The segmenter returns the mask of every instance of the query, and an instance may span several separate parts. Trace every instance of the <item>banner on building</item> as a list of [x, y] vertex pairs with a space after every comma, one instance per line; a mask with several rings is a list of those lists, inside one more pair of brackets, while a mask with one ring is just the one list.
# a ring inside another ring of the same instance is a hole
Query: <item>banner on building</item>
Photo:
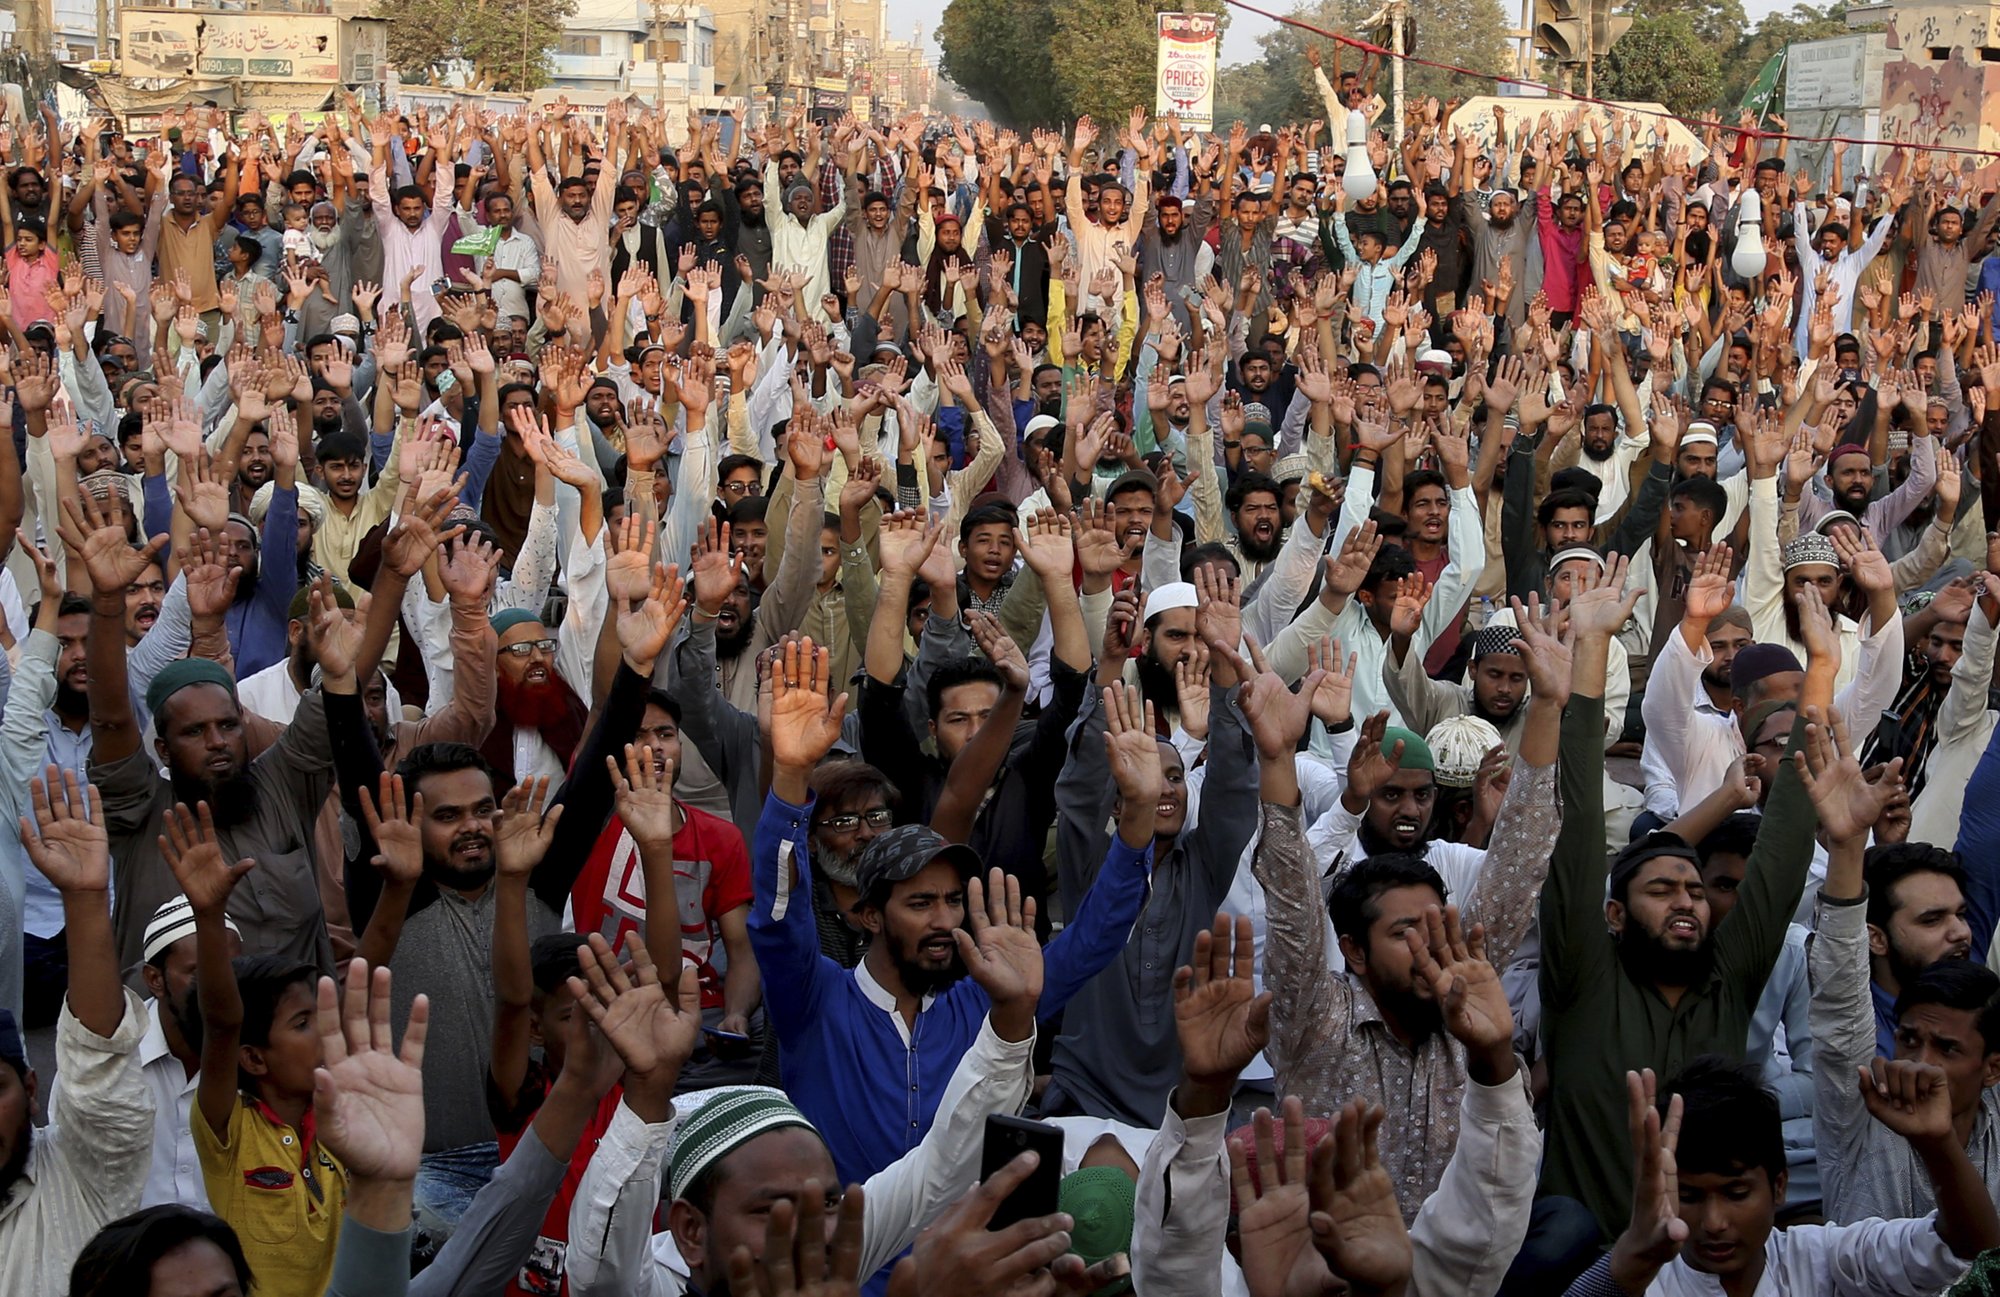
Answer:
[[1176, 114], [1184, 128], [1205, 131], [1213, 129], [1214, 100], [1218, 38], [1218, 19], [1213, 13], [1158, 13], [1158, 49], [1155, 111], [1157, 115]]

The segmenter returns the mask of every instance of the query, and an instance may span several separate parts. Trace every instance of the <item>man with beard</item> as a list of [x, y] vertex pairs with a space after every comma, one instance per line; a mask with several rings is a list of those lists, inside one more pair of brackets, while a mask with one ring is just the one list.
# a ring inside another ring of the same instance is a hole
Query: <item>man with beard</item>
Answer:
[[1482, 212], [1479, 208], [1482, 195], [1477, 189], [1467, 189], [1458, 197], [1472, 242], [1472, 288], [1476, 292], [1483, 284], [1500, 284], [1502, 263], [1510, 265], [1513, 290], [1503, 309], [1510, 329], [1519, 328], [1524, 320], [1529, 293], [1528, 256], [1536, 241], [1537, 213], [1534, 207], [1523, 209], [1512, 189], [1495, 189]]
[[[237, 698], [246, 711], [281, 725], [290, 723], [304, 693], [310, 689], [315, 661], [309, 636], [311, 586], [300, 588], [291, 600], [287, 630], [287, 650], [284, 658], [240, 680]], [[335, 586], [334, 599], [345, 618], [358, 627], [362, 623], [352, 595], [345, 587]]]
[[590, 706], [582, 694], [590, 689], [590, 679], [569, 679], [568, 665], [574, 656], [562, 648], [533, 611], [509, 607], [491, 617], [498, 645], [496, 721], [479, 750], [504, 787], [536, 777], [551, 779], [560, 788], [581, 743]]
[[[167, 815], [175, 802], [209, 802], [226, 853], [233, 859], [256, 857], [260, 867], [236, 887], [229, 904], [249, 954], [273, 953], [330, 970], [333, 962], [314, 875], [312, 821], [333, 779], [323, 694], [317, 689], [305, 696], [283, 738], [253, 760], [249, 755], [233, 678], [219, 663], [198, 658], [178, 660], [155, 676], [145, 694], [156, 735], [153, 752], [146, 751], [128, 685], [122, 593], [160, 545], [135, 550], [86, 498], [82, 504], [66, 500], [63, 538], [84, 560], [94, 592], [86, 647], [92, 738], [91, 777], [103, 793], [105, 822], [112, 836], [118, 868], [115, 923], [121, 965], [141, 962], [144, 922], [178, 888], [156, 845]], [[345, 636], [322, 637], [315, 630], [314, 649], [320, 666], [332, 676], [351, 667]]]
[[539, 248], [531, 237], [516, 228], [514, 201], [507, 193], [494, 192], [484, 202], [485, 227], [498, 229], [498, 236], [491, 252], [475, 260], [477, 271], [490, 291], [497, 314], [502, 318], [531, 318], [527, 292], [539, 284], [542, 262]]
[[[556, 281], [549, 287], [580, 302], [587, 300], [591, 271], [603, 272], [609, 285], [609, 244], [606, 236], [619, 177], [615, 165], [602, 165], [593, 188], [580, 177], [566, 177], [559, 190], [549, 179], [544, 133], [559, 128], [559, 123], [551, 122], [530, 130], [527, 145], [534, 217], [540, 229], [545, 259], [555, 267]], [[605, 108], [605, 159], [623, 156], [626, 144], [626, 103], [616, 98]], [[385, 283], [395, 280], [385, 269]]]
[[753, 175], [747, 175], [736, 181], [733, 191], [737, 214], [734, 243], [737, 250], [750, 261], [752, 284], [768, 279], [772, 253], [772, 240], [765, 207], [765, 194], [761, 180]]
[[1940, 1067], [1949, 1097], [1951, 1138], [1969, 1156], [1989, 1197], [2000, 1188], [2000, 986], [1993, 972], [1966, 959], [1975, 933], [1990, 934], [1992, 915], [1969, 913], [1967, 875], [1956, 853], [1916, 842], [1863, 848], [1880, 812], [1897, 791], [1893, 777], [1869, 784], [1848, 748], [1828, 735], [1815, 778], [1833, 784], [1843, 803], [1825, 815], [1828, 864], [1808, 956], [1812, 987], [1809, 1015], [1813, 1048], [1815, 1130], [1828, 1221], [1924, 1216], [1939, 1204], [1915, 1159], [1898, 1141], [1873, 1134], [1852, 1078], [1879, 1055]]
[[[210, 1201], [200, 1170], [190, 1122], [199, 1073], [202, 1025], [195, 999], [196, 948], [193, 912], [185, 896], [177, 896], [161, 904], [146, 927], [141, 978], [149, 995], [146, 1032], [139, 1045], [140, 1074], [153, 1097], [152, 1159], [139, 1205], [143, 1208], [173, 1203], [207, 1211]], [[233, 921], [224, 919], [233, 958], [241, 943]], [[60, 1076], [51, 1092], [51, 1107], [63, 1084]]]
[[[1273, 1002], [1272, 1037], [1281, 1093], [1300, 1096], [1312, 1111], [1331, 1111], [1354, 1096], [1386, 1106], [1391, 1118], [1383, 1154], [1405, 1219], [1412, 1220], [1443, 1174], [1457, 1144], [1457, 1126], [1433, 1115], [1455, 1110], [1477, 1060], [1467, 1058], [1469, 1042], [1445, 1032], [1442, 1008], [1414, 956], [1418, 942], [1437, 947], [1448, 928], [1456, 936], [1460, 913], [1444, 907], [1453, 895], [1463, 897], [1463, 922], [1483, 925], [1486, 959], [1503, 967], [1529, 929], [1551, 838], [1559, 822], [1555, 793], [1558, 734], [1572, 676], [1560, 645], [1537, 625], [1528, 653], [1540, 678], [1511, 778], [1485, 852], [1397, 833], [1394, 846], [1376, 836], [1373, 800], [1362, 831], [1376, 849], [1338, 875], [1329, 899], [1322, 901], [1322, 867], [1302, 815], [1295, 752], [1310, 719], [1342, 724], [1339, 702], [1316, 696], [1337, 674], [1310, 672], [1294, 696], [1275, 674], [1261, 673], [1247, 688], [1246, 712], [1259, 753], [1261, 820], [1252, 869], [1266, 896], [1266, 981], [1287, 990]], [[1390, 728], [1381, 713], [1362, 724], [1349, 770], [1364, 779], [1407, 788], [1430, 781], [1428, 749], [1414, 734]], [[1329, 913], [1339, 942], [1337, 959], [1324, 936]]]
[[1398, 597], [1391, 614], [1391, 637], [1384, 667], [1386, 691], [1404, 722], [1416, 732], [1426, 734], [1443, 719], [1467, 714], [1492, 724], [1510, 752], [1518, 751], [1530, 680], [1518, 645], [1520, 630], [1510, 625], [1488, 625], [1474, 634], [1466, 682], [1458, 683], [1431, 678], [1425, 671], [1422, 656], [1411, 651], [1412, 638], [1419, 628], [1426, 601], [1414, 593]]
[[1594, 403], [1585, 407], [1577, 467], [1601, 484], [1592, 523], [1602, 525], [1617, 517], [1629, 498], [1633, 464], [1650, 443], [1645, 427], [1629, 428], [1621, 434], [1618, 408], [1610, 404]]
[[230, 568], [237, 573], [235, 595], [224, 620], [237, 671], [246, 677], [285, 659], [290, 609], [296, 589], [298, 525], [298, 494], [291, 481], [293, 465], [283, 465], [261, 527], [244, 514], [230, 513], [222, 536]]
[[1829, 512], [1844, 511], [1858, 518], [1870, 536], [1886, 536], [1902, 525], [1913, 511], [1931, 497], [1938, 483], [1937, 438], [1921, 418], [1912, 432], [1908, 472], [1900, 486], [1874, 499], [1878, 472], [1867, 446], [1851, 443], [1835, 447], [1826, 460], [1825, 481], [1832, 494], [1830, 500], [1815, 490], [1800, 490], [1787, 480], [1787, 496], [1799, 496], [1799, 529], [1812, 531]]
[[139, 1051], [150, 1018], [137, 996], [121, 987], [107, 900], [112, 867], [97, 800], [72, 771], [61, 776], [51, 767], [33, 791], [35, 831], [22, 836], [35, 867], [61, 891], [67, 928], [76, 939], [77, 951], [55, 1043], [57, 1070], [66, 1083], [51, 1105], [48, 1126], [37, 1132], [32, 1120], [38, 1084], [12, 1011], [0, 1009], [0, 1209], [0, 1290], [20, 1294], [66, 1292], [72, 1266], [90, 1238], [107, 1223], [139, 1207], [156, 1129], [153, 1098], [141, 1074]]
[[[819, 565], [818, 538], [824, 514], [824, 480], [821, 473], [828, 452], [820, 435], [801, 432], [786, 437], [794, 503], [786, 522], [783, 554], [761, 597], [753, 601], [749, 577], [740, 562], [726, 596], [721, 581], [695, 585], [691, 626], [713, 625], [716, 640], [717, 672], [714, 686], [734, 708], [755, 715], [758, 703], [757, 656], [798, 625], [815, 596]], [[721, 537], [725, 555], [728, 551], [729, 533]]]
[[[1028, 1099], [1037, 1000], [1054, 974], [1008, 895], [1004, 876], [995, 869], [986, 911], [971, 918], [975, 938], [961, 934], [980, 1012], [962, 1053], [940, 1077], [939, 1119], [908, 1152], [842, 1195], [838, 1150], [847, 1126], [869, 1101], [860, 1095], [839, 1112], [840, 1095], [797, 1106], [783, 1091], [765, 1087], [738, 1087], [675, 1105], [676, 1068], [696, 1027], [690, 1016], [640, 1009], [671, 1024], [652, 1033], [621, 1031], [611, 1038], [627, 1057], [622, 1095], [576, 1192], [567, 1258], [569, 1279], [577, 1291], [649, 1297], [752, 1297], [763, 1285], [756, 1277], [743, 1284], [739, 1264], [820, 1275], [833, 1253], [828, 1289], [853, 1291], [915, 1242], [919, 1230], [973, 1191], [987, 1212], [1026, 1177], [1030, 1164], [1020, 1158], [976, 1187], [980, 1145], [990, 1116], [1016, 1113]], [[643, 968], [637, 989], [604, 979], [617, 957], [601, 949], [590, 972], [597, 991], [583, 1007], [607, 1025], [639, 1018], [622, 1007], [628, 997], [658, 996], [657, 975]], [[967, 1269], [953, 1261], [954, 1279], [996, 1290], [1024, 1268], [1001, 1260]], [[1046, 1216], [1008, 1235], [1066, 1247], [1068, 1236], [1053, 1229], [1065, 1218]], [[852, 1012], [882, 1017], [856, 992]], [[810, 1106], [838, 1113], [814, 1122], [803, 1109]], [[775, 1204], [797, 1205], [795, 1229]], [[624, 1042], [637, 1033], [644, 1054], [627, 1051]], [[653, 1233], [664, 1202], [666, 1229]]]
[[271, 439], [264, 424], [256, 423], [250, 427], [243, 440], [237, 459], [237, 475], [230, 485], [230, 507], [232, 512], [247, 513], [249, 501], [264, 484], [272, 479], [273, 469]]
[[[1832, 614], [1834, 632], [1841, 642], [1841, 685], [1858, 678], [1883, 687], [1846, 709], [1857, 736], [1871, 733], [1882, 709], [1893, 701], [1899, 675], [1895, 670], [1876, 672], [1874, 661], [1900, 662], [1904, 650], [1902, 619], [1895, 597], [1894, 575], [1886, 559], [1868, 536], [1844, 528], [1831, 537], [1805, 530], [1781, 545], [1776, 529], [1778, 521], [1777, 458], [1760, 445], [1753, 453], [1749, 507], [1749, 552], [1743, 572], [1743, 598], [1759, 642], [1783, 644], [1797, 656], [1805, 654], [1796, 594], [1811, 592]], [[1865, 598], [1869, 631], [1864, 639], [1860, 623], [1843, 611], [1851, 598]]]
[[[1116, 815], [1122, 842], [1137, 842], [1133, 828], [1148, 828], [1153, 869], [1144, 912], [1110, 965], [1080, 990], [1056, 1045], [1044, 1112], [1106, 1117], [1151, 1128], [1160, 1125], [1182, 1061], [1171, 1015], [1153, 1011], [1171, 1000], [1174, 970], [1192, 956], [1197, 933], [1206, 930], [1232, 885], [1240, 858], [1256, 828], [1248, 809], [1254, 781], [1248, 734], [1233, 699], [1236, 672], [1219, 658], [1211, 658], [1208, 757], [1197, 826], [1188, 831], [1186, 769], [1179, 749], [1162, 737], [1164, 716], [1131, 684], [1112, 684], [1085, 697], [1056, 788], [1058, 808], [1057, 866], [1065, 912], [1085, 904], [1106, 881], [1096, 862], [1105, 858], [1108, 822]], [[1149, 599], [1143, 679], [1166, 671], [1166, 697], [1176, 697], [1171, 662], [1181, 657], [1167, 641], [1194, 651], [1194, 587], [1161, 586], [1159, 608]], [[1111, 612], [1100, 662], [1099, 682], [1114, 674], [1129, 652], [1131, 605], [1129, 592]], [[1219, 617], [1212, 628], [1231, 650], [1241, 638], [1231, 617]], [[1149, 804], [1133, 806], [1142, 793]]]
[[[1784, 942], [1812, 865], [1819, 784], [1810, 798], [1787, 751], [1775, 766], [1765, 815], [1736, 902], [1725, 923], [1713, 925], [1694, 848], [1670, 832], [1646, 834], [1613, 859], [1606, 897], [1604, 854], [1603, 680], [1609, 640], [1629, 617], [1634, 595], [1622, 602], [1573, 599], [1569, 609], [1576, 681], [1563, 722], [1563, 758], [1558, 774], [1564, 817], [1539, 904], [1540, 994], [1550, 1089], [1547, 1149], [1541, 1182], [1544, 1198], [1572, 1200], [1545, 1210], [1575, 1218], [1580, 1204], [1608, 1239], [1624, 1228], [1633, 1198], [1629, 1170], [1602, 1157], [1626, 1126], [1626, 1070], [1642, 1066], [1668, 1072], [1676, 1060], [1710, 1052], [1741, 1058], [1756, 1005]], [[1818, 633], [1799, 693], [1801, 711], [1823, 716], [1832, 701], [1839, 664], [1837, 641]], [[1593, 1241], [1569, 1248], [1567, 1280], [1586, 1264]], [[1802, 743], [1803, 721], [1794, 724], [1790, 748]]]
[[[499, 798], [499, 777], [475, 748], [455, 743], [426, 743], [403, 756], [393, 777], [361, 778], [362, 816], [377, 854], [366, 844], [349, 869], [348, 892], [354, 922], [363, 932], [359, 957], [394, 970], [396, 1027], [400, 1030], [416, 995], [427, 994], [437, 1011], [436, 1044], [425, 1056], [425, 1162], [416, 1187], [418, 1218], [434, 1236], [447, 1236], [497, 1162], [492, 1122], [484, 1106], [467, 1099], [483, 1092], [494, 1018], [491, 945], [499, 890], [510, 889], [512, 904], [525, 905], [529, 939], [559, 930], [564, 906], [613, 809], [614, 789], [605, 761], [637, 735], [656, 658], [678, 618], [678, 584], [655, 581], [641, 608], [616, 614], [616, 636], [622, 652], [596, 724], [578, 746], [572, 779], [553, 797], [547, 778], [525, 780]], [[333, 738], [344, 747], [342, 766], [381, 768], [359, 714]], [[380, 787], [379, 809], [365, 798], [370, 782]]]
[[[937, 1114], [952, 1071], [978, 1040], [989, 1008], [1000, 1009], [980, 979], [968, 979], [960, 951], [972, 943], [956, 932], [966, 916], [966, 880], [982, 872], [978, 854], [922, 825], [902, 825], [871, 840], [856, 862], [856, 919], [871, 936], [870, 948], [852, 974], [819, 954], [807, 839], [817, 804], [808, 780], [840, 733], [842, 705], [828, 697], [827, 654], [806, 642], [789, 644], [773, 675], [770, 752], [774, 776], [752, 855], [756, 893], [749, 925], [787, 1089], [824, 1134], [842, 1180], [862, 1179], [918, 1147]], [[1048, 946], [1039, 1013], [1053, 1015], [1120, 953], [1142, 903], [1153, 851], [1155, 811], [1163, 795], [1157, 741], [1145, 728], [1136, 695], [1124, 709], [1129, 722], [1112, 725], [1112, 773], [1119, 788], [1119, 827], [1088, 896], [1073, 896], [1065, 928]]]
[[853, 911], [860, 897], [857, 861], [869, 842], [892, 827], [899, 793], [883, 772], [858, 760], [825, 762], [814, 770], [811, 785], [816, 801], [810, 840], [814, 911], [821, 955], [846, 969], [856, 968], [868, 947], [868, 934], [861, 929]]
[[1276, 560], [1285, 543], [1280, 516], [1281, 487], [1262, 471], [1245, 471], [1231, 483], [1225, 498], [1232, 532], [1224, 542], [1237, 559], [1241, 580], [1247, 585]]
[[1962, 656], [1976, 588], [1970, 578], [1958, 578], [1934, 594], [1923, 592], [1910, 601], [1913, 610], [1905, 616], [1905, 636], [1911, 647], [1905, 658], [1899, 690], [1874, 733], [1869, 735], [1861, 753], [1866, 766], [1901, 757], [1904, 783], [1913, 801], [1926, 785], [1929, 759], [1939, 740], [1938, 715], [1952, 688], [1954, 669]]

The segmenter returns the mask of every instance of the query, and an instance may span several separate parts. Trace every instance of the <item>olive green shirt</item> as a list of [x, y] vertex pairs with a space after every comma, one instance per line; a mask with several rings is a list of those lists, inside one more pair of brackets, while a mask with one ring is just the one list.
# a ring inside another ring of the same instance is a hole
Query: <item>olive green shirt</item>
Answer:
[[1559, 780], [1563, 806], [1562, 825], [1540, 901], [1540, 989], [1550, 1085], [1546, 1150], [1539, 1193], [1577, 1198], [1593, 1212], [1607, 1241], [1622, 1232], [1629, 1215], [1632, 1191], [1626, 1071], [1652, 1068], [1663, 1083], [1704, 1053], [1742, 1059], [1752, 1015], [1783, 945], [1788, 923], [1800, 900], [1812, 858], [1818, 817], [1788, 757], [1801, 740], [1803, 720], [1794, 728], [1787, 759], [1775, 780], [1736, 905], [1711, 935], [1714, 963], [1705, 983], [1688, 989], [1671, 1008], [1656, 988], [1633, 980], [1606, 930], [1601, 699], [1574, 695], [1564, 715]]

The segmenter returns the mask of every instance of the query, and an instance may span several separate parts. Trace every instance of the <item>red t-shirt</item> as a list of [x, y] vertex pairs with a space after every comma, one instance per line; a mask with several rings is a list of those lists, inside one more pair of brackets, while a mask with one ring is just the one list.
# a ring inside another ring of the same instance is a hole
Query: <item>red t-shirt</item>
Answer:
[[[548, 1208], [531, 1251], [505, 1290], [507, 1297], [554, 1297], [566, 1291], [567, 1230], [573, 1197], [622, 1098], [622, 1087], [615, 1085], [602, 1100], [583, 1131], [555, 1197]], [[545, 1071], [540, 1060], [531, 1060], [519, 1095], [511, 1105], [502, 1102], [494, 1087], [490, 1071], [486, 1076], [487, 1102], [495, 1125], [501, 1160], [511, 1156], [545, 1100], [554, 1078]]]
[[[732, 822], [677, 802], [683, 822], [673, 841], [677, 909], [684, 958], [697, 964], [703, 1009], [721, 1008], [727, 960], [721, 940], [720, 916], [750, 904], [753, 895], [750, 865], [741, 834]], [[571, 900], [575, 932], [585, 935], [597, 931], [617, 948], [627, 932], [637, 930], [643, 941], [648, 910], [643, 871], [636, 844], [615, 816], [600, 836], [573, 887]]]

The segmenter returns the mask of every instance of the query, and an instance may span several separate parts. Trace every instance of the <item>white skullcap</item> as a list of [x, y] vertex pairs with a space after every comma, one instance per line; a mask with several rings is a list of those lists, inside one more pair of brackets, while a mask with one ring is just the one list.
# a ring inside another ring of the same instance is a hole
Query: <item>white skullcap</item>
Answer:
[[1719, 445], [1719, 437], [1714, 423], [1703, 420], [1695, 420], [1690, 423], [1680, 439], [1679, 445], [1702, 444]]
[[1496, 727], [1482, 719], [1468, 715], [1460, 715], [1440, 721], [1424, 738], [1433, 755], [1435, 783], [1444, 787], [1467, 788], [1472, 786], [1481, 762], [1488, 751], [1504, 742]]
[[[297, 511], [311, 519], [316, 528], [324, 524], [327, 514], [327, 506], [325, 498], [317, 489], [303, 482], [298, 482], [295, 487], [298, 498]], [[248, 518], [260, 527], [268, 512], [275, 487], [274, 479], [263, 484], [252, 497], [248, 509]]]
[[1142, 624], [1148, 624], [1158, 615], [1166, 611], [1183, 608], [1196, 608], [1198, 604], [1196, 587], [1190, 582], [1173, 582], [1159, 586], [1148, 596], [1143, 611]]
[[1036, 415], [1028, 421], [1021, 434], [1023, 438], [1031, 436], [1038, 432], [1059, 426], [1059, 420], [1051, 416], [1045, 415]]
[[[191, 903], [185, 895], [179, 895], [161, 904], [148, 923], [143, 934], [142, 959], [149, 962], [182, 938], [193, 934], [195, 930], [195, 918]], [[241, 934], [232, 920], [225, 916], [224, 925], [228, 932]]]

